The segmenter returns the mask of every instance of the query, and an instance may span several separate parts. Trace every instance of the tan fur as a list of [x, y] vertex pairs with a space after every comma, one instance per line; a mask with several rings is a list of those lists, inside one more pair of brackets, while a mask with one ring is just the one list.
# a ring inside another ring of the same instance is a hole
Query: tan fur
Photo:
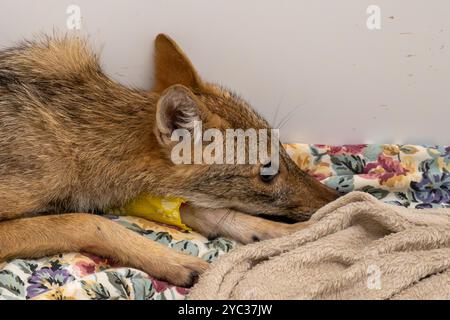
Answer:
[[[113, 258], [180, 285], [188, 285], [207, 266], [202, 260], [171, 251], [99, 216], [76, 214], [23, 218], [43, 213], [90, 212], [121, 205], [142, 193], [187, 198], [194, 210], [186, 210], [186, 219], [196, 210], [202, 215], [206, 225], [220, 221], [211, 216], [213, 209], [229, 208], [251, 214], [261, 213], [307, 219], [315, 209], [336, 198], [336, 193], [301, 172], [282, 149], [280, 174], [270, 183], [263, 183], [259, 176], [259, 165], [174, 165], [169, 158], [172, 143], [168, 138], [172, 130], [179, 127], [190, 129], [190, 119], [197, 118], [203, 121], [205, 128], [269, 128], [267, 122], [254, 112], [246, 102], [227, 90], [202, 82], [189, 60], [175, 43], [165, 35], [159, 35], [155, 42], [155, 89], [151, 92], [128, 88], [114, 82], [102, 72], [97, 56], [90, 51], [83, 40], [75, 38], [46, 38], [33, 42], [27, 42], [0, 52], [0, 220], [17, 219], [0, 223], [0, 259], [19, 257], [36, 257], [58, 252], [85, 250]], [[294, 228], [235, 213], [234, 222], [227, 227], [221, 226], [219, 232], [245, 240], [271, 238]], [[194, 219], [193, 226], [211, 235], [198, 221]]]
[[161, 34], [157, 36], [155, 43], [155, 71], [156, 77], [153, 91], [160, 92], [173, 85], [178, 84], [186, 85], [185, 86], [199, 89], [201, 86], [201, 82], [199, 77], [192, 64], [175, 42], [165, 35]]
[[29, 47], [29, 50], [23, 51], [22, 54], [16, 57], [15, 62], [22, 67], [26, 66], [30, 68], [41, 76], [49, 79], [57, 77], [69, 79], [75, 75], [83, 76], [87, 70], [97, 70], [99, 63], [97, 56], [90, 51], [85, 40], [75, 37], [69, 39], [66, 37], [54, 37], [50, 39], [44, 37], [41, 41], [36, 43]]
[[287, 235], [306, 228], [310, 225], [309, 221], [292, 224], [281, 223], [268, 220], [246, 214], [230, 209], [217, 209], [213, 210], [206, 208], [190, 207], [188, 206], [181, 209], [183, 222], [209, 238], [213, 238], [221, 235], [235, 240], [244, 244], [270, 239]]
[[[35, 258], [65, 252], [85, 251], [100, 255], [114, 258], [120, 263], [144, 270], [156, 277], [167, 280], [180, 285], [188, 285], [196, 280], [198, 273], [206, 269], [207, 263], [199, 261], [199, 259], [170, 250], [165, 246], [141, 236], [127, 229], [112, 221], [96, 215], [84, 214], [64, 214], [18, 219], [5, 221], [0, 224], [0, 238], [5, 249], [0, 251], [0, 261], [18, 256]], [[54, 246], [57, 238], [58, 245]], [[83, 230], [79, 231], [82, 225]]]

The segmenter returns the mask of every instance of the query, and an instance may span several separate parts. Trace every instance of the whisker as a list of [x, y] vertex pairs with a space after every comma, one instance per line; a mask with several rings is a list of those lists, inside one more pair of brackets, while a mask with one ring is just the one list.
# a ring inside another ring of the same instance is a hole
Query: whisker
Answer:
[[285, 125], [291, 120], [292, 116], [301, 106], [302, 105], [297, 105], [297, 106], [292, 109], [292, 110], [288, 112], [288, 114], [284, 117], [283, 118], [277, 126], [277, 129], [280, 129]]
[[229, 217], [231, 213], [229, 209], [227, 207], [227, 213], [220, 218], [216, 225], [214, 232], [215, 234], [219, 234], [220, 227], [225, 220]]
[[275, 111], [274, 118], [271, 125], [273, 126], [271, 127], [274, 127], [277, 119], [279, 110], [283, 100], [283, 96], [281, 96], [279, 100]]

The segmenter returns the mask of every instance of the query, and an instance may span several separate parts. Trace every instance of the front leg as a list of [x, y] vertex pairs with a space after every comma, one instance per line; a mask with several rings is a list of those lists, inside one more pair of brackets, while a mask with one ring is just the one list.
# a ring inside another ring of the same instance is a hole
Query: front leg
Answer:
[[130, 266], [142, 270], [155, 277], [180, 286], [191, 286], [196, 279], [207, 267], [208, 263], [199, 258], [178, 252], [163, 245], [148, 239], [118, 224], [103, 217], [90, 214], [74, 214], [51, 215], [11, 220], [0, 222], [0, 262], [11, 258], [39, 258], [44, 256], [66, 252], [73, 252], [84, 251], [111, 258], [125, 266]]
[[288, 224], [272, 221], [242, 213], [231, 209], [211, 209], [195, 207], [189, 205], [185, 205], [180, 209], [183, 222], [198, 232], [209, 238], [220, 236], [231, 238], [241, 243], [246, 244], [258, 241], [284, 236], [305, 228], [312, 224], [309, 222], [303, 222], [292, 224]]

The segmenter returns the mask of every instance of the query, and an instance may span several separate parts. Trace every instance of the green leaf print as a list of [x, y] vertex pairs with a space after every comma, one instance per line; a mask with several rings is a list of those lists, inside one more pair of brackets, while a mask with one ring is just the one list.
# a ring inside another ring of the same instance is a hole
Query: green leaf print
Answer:
[[0, 288], [3, 288], [7, 290], [16, 295], [21, 296], [25, 295], [25, 285], [24, 283], [19, 277], [8, 270], [1, 270], [0, 273]]

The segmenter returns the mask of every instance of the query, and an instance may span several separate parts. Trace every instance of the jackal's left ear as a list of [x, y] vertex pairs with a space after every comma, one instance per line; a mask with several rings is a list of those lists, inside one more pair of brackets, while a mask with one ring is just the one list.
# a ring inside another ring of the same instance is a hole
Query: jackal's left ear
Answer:
[[180, 84], [192, 88], [199, 88], [201, 85], [201, 80], [191, 62], [177, 44], [169, 36], [160, 33], [155, 40], [155, 76], [154, 91], [161, 92], [171, 86], [176, 84]]

